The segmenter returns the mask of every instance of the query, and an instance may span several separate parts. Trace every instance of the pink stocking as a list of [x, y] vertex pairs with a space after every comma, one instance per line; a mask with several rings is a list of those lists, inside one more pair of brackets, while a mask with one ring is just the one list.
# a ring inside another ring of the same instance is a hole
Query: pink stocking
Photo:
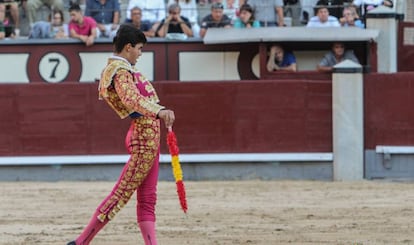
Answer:
[[109, 220], [107, 219], [106, 218], [104, 222], [102, 222], [96, 217], [100, 214], [97, 210], [93, 215], [88, 225], [87, 226], [76, 240], [76, 245], [88, 245], [97, 233], [107, 224]]
[[143, 221], [139, 223], [139, 225], [141, 232], [143, 238], [145, 242], [145, 245], [157, 245], [156, 235], [155, 230], [155, 222], [151, 221]]

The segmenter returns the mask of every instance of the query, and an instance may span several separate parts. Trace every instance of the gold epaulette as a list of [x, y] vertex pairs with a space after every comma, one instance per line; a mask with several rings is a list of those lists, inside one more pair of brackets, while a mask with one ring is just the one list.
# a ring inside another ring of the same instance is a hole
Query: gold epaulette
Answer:
[[101, 75], [101, 79], [100, 80], [98, 89], [99, 93], [99, 99], [102, 99], [108, 97], [108, 92], [107, 88], [112, 84], [112, 81], [114, 76], [117, 72], [118, 70], [123, 69], [131, 72], [135, 72], [134, 71], [133, 67], [129, 64], [122, 60], [112, 59], [108, 59], [108, 64], [103, 71]]

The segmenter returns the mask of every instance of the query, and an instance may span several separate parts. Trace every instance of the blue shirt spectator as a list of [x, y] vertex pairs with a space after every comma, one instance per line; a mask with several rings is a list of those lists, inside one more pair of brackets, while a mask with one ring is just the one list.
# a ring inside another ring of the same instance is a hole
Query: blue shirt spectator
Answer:
[[285, 52], [285, 54], [284, 54], [282, 62], [280, 64], [281, 67], [287, 67], [293, 64], [296, 64], [296, 59], [294, 55], [292, 54], [294, 53], [289, 52]]
[[292, 52], [288, 52], [284, 50], [284, 49], [281, 45], [275, 44], [277, 45], [273, 45], [270, 49], [270, 53], [269, 58], [267, 64], [267, 69], [269, 72], [276, 71], [293, 71], [295, 72], [297, 70], [296, 59]]
[[[87, 16], [94, 18], [97, 23], [104, 24], [110, 24], [114, 23], [114, 16], [117, 11], [118, 16], [120, 12], [120, 8], [119, 1], [115, 0], [105, 0], [101, 1], [97, 0], [87, 0], [86, 2], [86, 6], [84, 15]], [[117, 21], [118, 23], [116, 24], [119, 24], [119, 20]]]
[[96, 21], [97, 25], [97, 37], [107, 37], [112, 38], [114, 37], [119, 26], [120, 20], [120, 6], [118, 0], [86, 0], [85, 16], [90, 16]]

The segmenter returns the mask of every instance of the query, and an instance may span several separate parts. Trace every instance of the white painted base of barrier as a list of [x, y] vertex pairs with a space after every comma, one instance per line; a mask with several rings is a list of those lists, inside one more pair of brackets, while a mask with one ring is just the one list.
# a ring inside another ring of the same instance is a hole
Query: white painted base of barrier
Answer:
[[414, 146], [387, 146], [379, 145], [377, 146], [376, 147], [376, 153], [391, 154], [414, 154]]
[[[312, 162], [333, 161], [333, 153], [238, 153], [236, 154], [225, 153], [221, 154], [179, 154], [180, 162], [200, 163], [229, 162]], [[118, 155], [70, 155], [48, 156], [22, 156], [0, 157], [0, 166], [6, 166], [39, 165], [79, 165], [88, 164], [92, 165], [99, 164], [113, 164], [124, 163], [128, 160], [129, 155], [120, 154]], [[171, 156], [167, 154], [160, 154], [160, 162], [171, 162]]]

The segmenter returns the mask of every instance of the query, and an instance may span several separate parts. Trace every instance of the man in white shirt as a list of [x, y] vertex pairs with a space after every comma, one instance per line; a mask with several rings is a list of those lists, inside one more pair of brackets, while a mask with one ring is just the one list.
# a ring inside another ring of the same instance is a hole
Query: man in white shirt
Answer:
[[325, 6], [321, 6], [317, 8], [317, 12], [315, 17], [314, 15], [309, 21], [307, 24], [307, 27], [339, 27], [341, 26], [337, 18], [333, 16], [329, 15], [329, 12], [327, 7]]
[[131, 18], [131, 9], [135, 7], [139, 7], [142, 11], [142, 21], [144, 22], [148, 21], [151, 25], [151, 26], [155, 24], [155, 23], [159, 23], [162, 19], [166, 18], [166, 10], [165, 1], [163, 0], [129, 0], [129, 2], [126, 14], [128, 20], [132, 19]]

